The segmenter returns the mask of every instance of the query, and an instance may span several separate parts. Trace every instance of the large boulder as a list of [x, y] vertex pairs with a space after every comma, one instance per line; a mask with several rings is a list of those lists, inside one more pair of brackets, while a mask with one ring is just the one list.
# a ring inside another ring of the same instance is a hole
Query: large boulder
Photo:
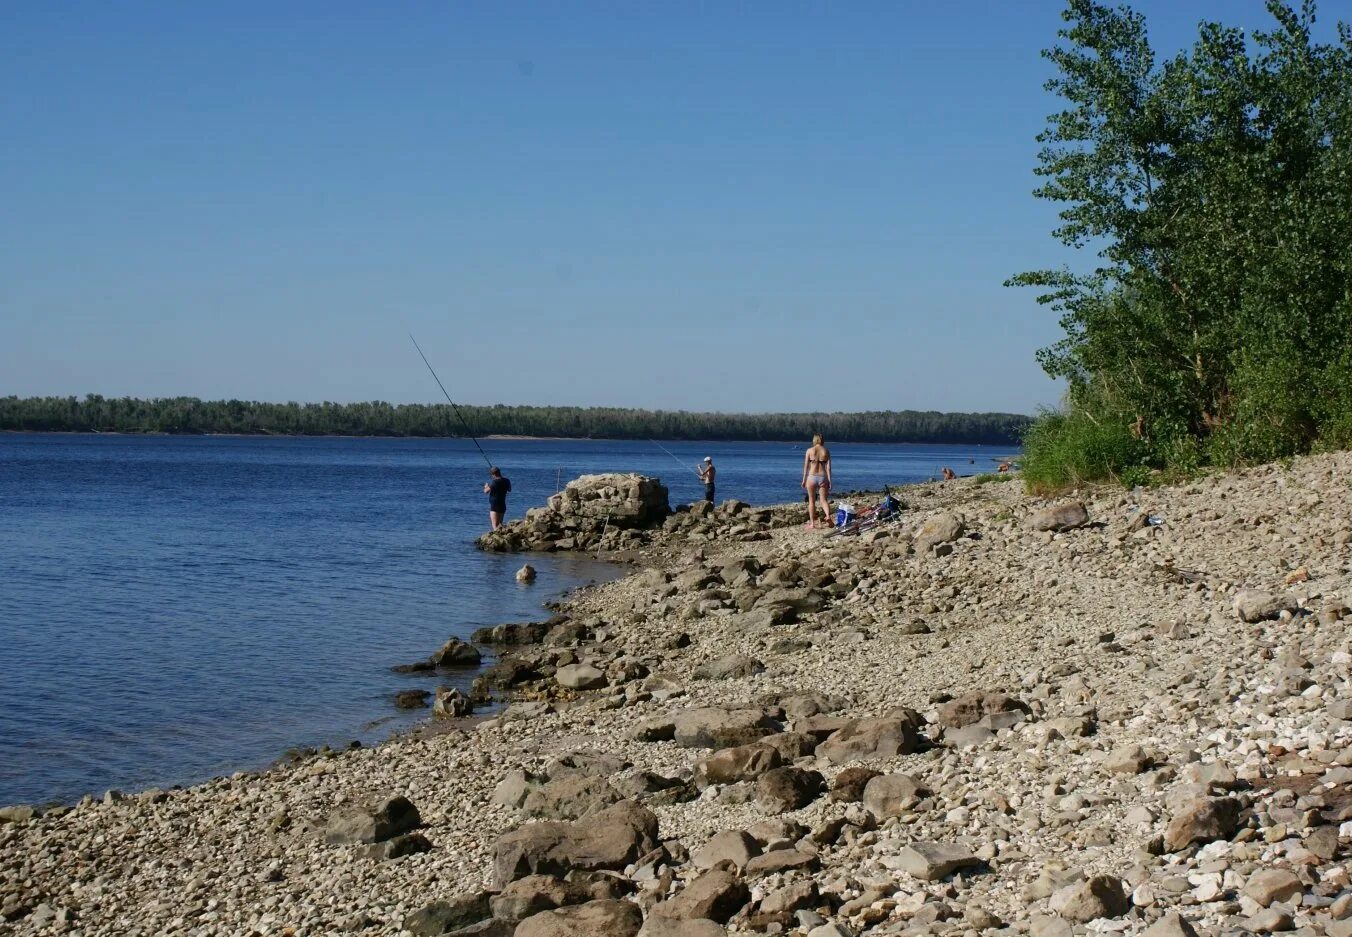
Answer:
[[912, 753], [920, 746], [923, 717], [913, 710], [902, 708], [893, 711], [885, 716], [855, 720], [834, 732], [816, 748], [816, 755], [834, 764], [845, 764], [852, 761], [883, 758]]
[[1071, 501], [1060, 504], [1048, 506], [1033, 513], [1026, 522], [1029, 528], [1040, 531], [1064, 531], [1086, 526], [1089, 522], [1089, 515], [1086, 507], [1082, 501]]
[[379, 800], [370, 804], [344, 807], [334, 811], [328, 818], [324, 833], [325, 841], [331, 844], [366, 844], [382, 842], [408, 832], [422, 825], [417, 807], [405, 797], [396, 795]]
[[494, 847], [494, 882], [499, 889], [524, 876], [534, 874], [564, 875], [573, 870], [619, 870], [654, 849], [658, 842], [658, 824], [656, 815], [629, 800], [607, 809], [596, 812], [581, 820], [569, 822], [549, 821], [529, 823], [500, 837]]
[[726, 748], [748, 744], [780, 730], [780, 726], [759, 709], [696, 708], [678, 711], [673, 717], [675, 742], [682, 747]]

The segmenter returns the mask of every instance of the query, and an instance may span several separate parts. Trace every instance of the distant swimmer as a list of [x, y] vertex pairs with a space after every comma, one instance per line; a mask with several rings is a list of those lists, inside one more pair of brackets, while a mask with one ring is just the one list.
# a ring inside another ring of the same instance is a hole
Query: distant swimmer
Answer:
[[712, 504], [715, 499], [715, 486], [716, 470], [711, 457], [706, 456], [698, 471], [699, 476], [705, 487], [704, 500]]
[[484, 484], [483, 491], [489, 496], [489, 509], [491, 529], [495, 531], [501, 526], [507, 509], [506, 504], [507, 494], [512, 490], [510, 480], [502, 476], [500, 469], [495, 466], [490, 468], [490, 481]]
[[802, 486], [808, 493], [808, 528], [816, 528], [818, 500], [820, 503], [823, 526], [830, 526], [829, 493], [832, 481], [830, 453], [823, 444], [823, 437], [819, 434], [813, 437], [811, 447], [805, 452], [802, 473]]

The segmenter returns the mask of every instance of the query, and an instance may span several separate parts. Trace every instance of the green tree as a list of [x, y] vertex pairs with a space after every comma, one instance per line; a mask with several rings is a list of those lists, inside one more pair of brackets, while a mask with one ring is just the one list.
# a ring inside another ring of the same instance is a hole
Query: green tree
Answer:
[[1058, 71], [1046, 87], [1066, 103], [1041, 133], [1037, 172], [1046, 181], [1034, 194], [1062, 205], [1055, 237], [1073, 249], [1094, 248], [1100, 263], [1087, 275], [1049, 269], [1021, 274], [1009, 283], [1041, 288], [1039, 300], [1060, 312], [1064, 338], [1038, 354], [1046, 373], [1068, 382], [1065, 410], [1030, 438], [1028, 460], [1046, 470], [1049, 483], [1081, 437], [1112, 453], [1101, 474], [1116, 474], [1136, 464], [1188, 467], [1206, 458], [1225, 463], [1274, 458], [1307, 449], [1317, 442], [1346, 443], [1352, 426], [1352, 390], [1344, 379], [1352, 360], [1352, 33], [1340, 23], [1337, 45], [1314, 42], [1315, 3], [1307, 0], [1298, 8], [1268, 0], [1273, 28], [1251, 36], [1217, 23], [1202, 23], [1194, 47], [1160, 64], [1150, 46], [1143, 17], [1124, 6], [1069, 0], [1059, 44], [1044, 53]]

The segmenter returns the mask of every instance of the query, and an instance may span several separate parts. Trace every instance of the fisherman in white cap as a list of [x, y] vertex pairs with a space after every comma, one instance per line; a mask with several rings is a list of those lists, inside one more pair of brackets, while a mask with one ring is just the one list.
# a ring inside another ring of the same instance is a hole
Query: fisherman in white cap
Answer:
[[715, 499], [715, 482], [716, 470], [711, 457], [706, 456], [701, 464], [698, 474], [704, 484], [705, 488], [704, 500], [712, 504]]

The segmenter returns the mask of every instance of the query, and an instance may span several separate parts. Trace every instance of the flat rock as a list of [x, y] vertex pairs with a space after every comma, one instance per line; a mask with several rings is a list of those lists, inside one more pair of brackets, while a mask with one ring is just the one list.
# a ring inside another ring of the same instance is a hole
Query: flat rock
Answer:
[[407, 916], [402, 923], [402, 929], [420, 937], [431, 937], [473, 924], [491, 917], [488, 892], [478, 891], [460, 895], [448, 900], [436, 901]]
[[748, 744], [780, 730], [780, 726], [772, 720], [760, 709], [730, 709], [707, 707], [677, 711], [672, 717], [674, 741], [681, 747], [727, 748]]
[[543, 911], [616, 896], [604, 893], [594, 883], [562, 880], [553, 876], [530, 875], [510, 883], [500, 892], [488, 900], [494, 917], [514, 921], [518, 921]]
[[1294, 597], [1288, 594], [1277, 594], [1256, 590], [1242, 590], [1236, 595], [1233, 605], [1236, 616], [1243, 622], [1252, 623], [1268, 619], [1276, 619], [1283, 611], [1294, 612], [1300, 608]]
[[1291, 902], [1299, 897], [1304, 891], [1304, 886], [1300, 879], [1291, 871], [1283, 869], [1262, 869], [1250, 876], [1243, 889], [1243, 893], [1265, 908], [1276, 902]]
[[617, 803], [624, 799], [620, 792], [607, 781], [579, 772], [551, 780], [530, 790], [524, 798], [521, 809], [528, 816], [554, 820], [575, 820], [589, 813]]
[[983, 864], [981, 859], [963, 847], [949, 844], [916, 842], [906, 847], [897, 854], [894, 866], [920, 880], [931, 881], [940, 880], [961, 869], [979, 867]]
[[1070, 501], [1043, 508], [1033, 513], [1026, 522], [1026, 526], [1036, 531], [1065, 531], [1085, 526], [1089, 521], [1089, 513], [1083, 501]]
[[589, 690], [602, 688], [607, 685], [606, 675], [600, 670], [588, 664], [579, 663], [566, 665], [557, 669], [554, 679], [559, 685], [569, 689], [580, 690]]
[[727, 932], [725, 928], [716, 922], [708, 919], [689, 919], [685, 920], [649, 915], [639, 933], [639, 937], [726, 937]]
[[643, 924], [642, 913], [636, 904], [622, 900], [600, 900], [544, 911], [522, 920], [514, 932], [514, 937], [636, 937]]
[[696, 679], [711, 680], [732, 679], [743, 678], [764, 672], [766, 666], [760, 661], [744, 654], [729, 654], [696, 667], [692, 674]]
[[996, 734], [991, 728], [977, 723], [959, 728], [945, 730], [943, 737], [944, 743], [953, 748], [971, 748], [985, 744], [995, 738]]
[[751, 878], [798, 869], [811, 869], [817, 867], [820, 859], [815, 854], [797, 849], [775, 849], [749, 860], [744, 870], [747, 877]]
[[432, 843], [420, 832], [412, 832], [399, 835], [389, 839], [359, 846], [355, 852], [360, 857], [377, 861], [392, 860], [415, 854], [427, 852], [433, 848]]
[[1166, 914], [1143, 932], [1143, 937], [1197, 937], [1197, 932], [1189, 922], [1178, 914], [1170, 912]]

